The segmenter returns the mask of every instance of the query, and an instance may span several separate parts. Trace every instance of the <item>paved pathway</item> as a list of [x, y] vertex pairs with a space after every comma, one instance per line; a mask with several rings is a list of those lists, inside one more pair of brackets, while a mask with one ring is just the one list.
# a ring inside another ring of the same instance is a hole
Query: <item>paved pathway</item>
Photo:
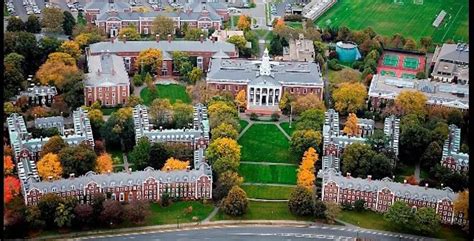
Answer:
[[213, 211], [209, 214], [209, 216], [205, 218], [202, 222], [202, 223], [206, 223], [210, 221], [218, 212], [219, 211], [219, 207], [215, 207]]
[[243, 135], [250, 127], [253, 123], [249, 122], [249, 124], [242, 130], [237, 139], [238, 140], [242, 137], [240, 136], [244, 136]]
[[288, 140], [291, 140], [291, 138], [283, 128], [278, 124], [276, 124], [276, 125], [285, 136]]
[[272, 165], [289, 166], [298, 166], [295, 164], [287, 163], [283, 163], [267, 162], [260, 162], [246, 161], [242, 161], [239, 163], [244, 164], [255, 164], [268, 165]]

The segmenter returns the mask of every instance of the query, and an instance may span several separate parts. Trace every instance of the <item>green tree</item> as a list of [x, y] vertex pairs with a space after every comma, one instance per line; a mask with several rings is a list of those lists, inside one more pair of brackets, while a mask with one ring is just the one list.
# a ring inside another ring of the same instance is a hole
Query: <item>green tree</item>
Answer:
[[428, 169], [434, 166], [438, 163], [439, 163], [442, 157], [442, 149], [440, 145], [436, 142], [431, 142], [423, 153], [420, 159], [420, 164], [421, 162], [422, 167]]
[[88, 111], [88, 115], [90, 122], [93, 134], [95, 139], [99, 138], [100, 136], [100, 130], [102, 126], [103, 126], [105, 122], [103, 118], [103, 114], [101, 110], [99, 109], [92, 109]]
[[45, 220], [46, 227], [51, 228], [53, 227], [55, 223], [54, 221], [57, 207], [59, 206], [62, 201], [61, 197], [59, 196], [55, 193], [48, 193], [44, 195], [43, 195], [40, 200], [39, 200], [37, 205], [41, 213], [41, 219]]
[[56, 209], [55, 215], [55, 219], [54, 220], [56, 225], [61, 228], [62, 227], [71, 227], [72, 223], [73, 220], [75, 216], [73, 211], [73, 207], [70, 206], [63, 203], [60, 203]]
[[328, 223], [333, 224], [334, 224], [336, 219], [339, 215], [341, 211], [340, 205], [334, 202], [326, 202], [325, 205], [326, 206], [325, 215], [328, 222]]
[[151, 148], [151, 144], [148, 139], [149, 138], [143, 137], [142, 137], [134, 147], [129, 156], [130, 158], [130, 162], [134, 164], [135, 169], [140, 170], [142, 170], [149, 165], [150, 152]]
[[128, 40], [133, 41], [140, 40], [141, 38], [140, 34], [137, 30], [135, 26], [131, 25], [133, 26], [131, 26], [124, 28], [121, 29], [118, 35], [119, 40]]
[[174, 23], [172, 19], [164, 16], [157, 16], [154, 20], [152, 24], [152, 30], [155, 34], [159, 34], [161, 39], [166, 39], [169, 34], [173, 35], [175, 31]]
[[202, 79], [203, 73], [202, 69], [195, 67], [193, 67], [191, 71], [190, 73], [189, 71], [187, 78], [189, 83], [194, 84], [200, 80]]
[[281, 43], [280, 37], [278, 35], [274, 35], [274, 36], [270, 42], [270, 46], [269, 53], [272, 55], [279, 55], [279, 56], [283, 55], [283, 46]]
[[4, 59], [4, 94], [5, 98], [10, 98], [14, 96], [18, 93], [19, 89], [24, 89], [27, 84], [25, 79], [23, 75], [23, 71], [22, 67], [24, 63], [24, 57], [18, 54], [14, 53], [9, 53]]
[[12, 32], [17, 32], [22, 31], [25, 29], [25, 25], [21, 18], [14, 16], [8, 18], [7, 31]]
[[138, 87], [143, 85], [143, 80], [140, 74], [136, 73], [135, 73], [133, 77], [133, 82], [134, 86]]
[[177, 51], [172, 52], [173, 69], [178, 71], [180, 70], [182, 65], [186, 62], [190, 62], [190, 60], [189, 56], [186, 52], [178, 51]]
[[233, 127], [233, 126], [227, 123], [221, 123], [219, 126], [211, 130], [212, 141], [213, 140], [220, 138], [225, 138], [223, 137], [230, 138], [236, 140], [238, 135], [237, 129], [236, 131]]
[[325, 212], [326, 210], [326, 206], [324, 202], [318, 199], [317, 199], [314, 201], [313, 210], [314, 217], [318, 219], [322, 219], [326, 218]]
[[62, 149], [59, 153], [60, 158], [63, 169], [63, 177], [69, 177], [69, 174], [73, 173], [77, 176], [83, 175], [89, 171], [94, 169], [97, 156], [93, 150], [88, 146], [84, 144], [81, 144], [77, 146], [69, 146]]
[[172, 108], [173, 108], [169, 100], [170, 99], [155, 99], [151, 104], [149, 111], [149, 112], [151, 119], [156, 126], [160, 126], [164, 128], [170, 127], [172, 123], [173, 119]]
[[401, 201], [395, 201], [392, 206], [390, 206], [388, 210], [384, 215], [384, 219], [392, 223], [397, 226], [401, 229], [410, 229], [411, 227], [414, 223], [414, 213], [412, 210], [405, 202]]
[[151, 146], [148, 159], [149, 161], [149, 166], [153, 167], [156, 170], [161, 170], [163, 167], [166, 161], [170, 156], [168, 151], [163, 143], [153, 143]]
[[422, 126], [418, 125], [411, 125], [406, 127], [402, 127], [402, 130], [400, 136], [400, 159], [408, 164], [413, 164], [418, 163], [423, 153], [426, 149], [430, 143], [432, 139], [430, 131]]
[[243, 182], [243, 178], [236, 172], [230, 171], [225, 171], [219, 175], [216, 187], [213, 191], [213, 198], [217, 200], [221, 200], [223, 198], [227, 196], [232, 187], [236, 186], [240, 186]]
[[244, 190], [237, 186], [233, 186], [230, 190], [226, 198], [223, 200], [222, 205], [223, 211], [227, 214], [233, 216], [241, 216], [246, 213], [248, 205], [247, 195]]
[[135, 143], [135, 131], [132, 116], [132, 108], [128, 107], [119, 109], [118, 111], [112, 113], [110, 117], [102, 127], [101, 130], [101, 135], [109, 145], [114, 146], [119, 146], [125, 151], [131, 150]]
[[366, 143], [367, 144], [371, 146], [374, 151], [379, 152], [388, 148], [390, 140], [388, 136], [386, 136], [384, 132], [382, 130], [376, 129], [372, 135], [367, 138]]
[[319, 144], [320, 146], [322, 140], [322, 136], [320, 131], [310, 130], [297, 130], [292, 134], [290, 144], [290, 148], [294, 154], [295, 153], [298, 156], [302, 156], [305, 151], [311, 147], [312, 147], [317, 150], [319, 150]]
[[64, 11], [63, 13], [64, 17], [63, 20], [64, 18], [62, 25], [63, 30], [66, 35], [72, 35], [74, 26], [76, 25], [76, 21], [75, 19], [69, 11]]
[[245, 54], [245, 52], [247, 41], [244, 36], [240, 36], [237, 35], [233, 36], [232, 36], [226, 41], [235, 45], [239, 51], [239, 54]]
[[313, 192], [306, 188], [301, 186], [297, 186], [292, 192], [288, 201], [288, 206], [291, 213], [298, 216], [308, 216], [312, 214], [313, 214]]
[[175, 124], [177, 128], [184, 128], [189, 127], [189, 124], [191, 124], [193, 120], [193, 109], [192, 105], [181, 102], [183, 101], [178, 100], [173, 106], [173, 117]]
[[425, 235], [434, 233], [435, 232], [440, 229], [440, 218], [439, 216], [433, 208], [426, 207], [422, 207], [417, 210], [415, 215], [414, 218], [414, 223], [415, 225], [413, 227], [416, 231], [420, 232]]
[[128, 107], [135, 107], [135, 106], [143, 104], [143, 101], [140, 96], [132, 95], [128, 97], [127, 101], [125, 106]]
[[323, 111], [319, 109], [308, 109], [302, 113], [296, 122], [296, 130], [309, 130], [307, 129], [316, 130], [322, 130], [322, 127], [325, 119], [325, 115]]
[[63, 24], [65, 17], [63, 13], [60, 8], [56, 8], [51, 7], [47, 8], [42, 9], [42, 15], [43, 17], [41, 21], [43, 26], [45, 27], [46, 32], [60, 33], [63, 29]]
[[180, 67], [179, 72], [181, 76], [181, 79], [187, 82], [191, 82], [190, 81], [188, 77], [189, 77], [189, 73], [193, 70], [193, 66], [191, 62], [189, 61], [185, 61], [187, 62], [183, 62]]
[[38, 17], [34, 15], [30, 15], [27, 20], [25, 24], [25, 29], [27, 32], [34, 33], [40, 33], [41, 31], [41, 25], [40, 21]]
[[419, 71], [421, 72], [417, 72], [416, 75], [416, 79], [426, 79], [426, 73], [423, 71]]
[[376, 153], [372, 150], [370, 146], [365, 144], [359, 143], [354, 143], [347, 146], [344, 150], [342, 157], [342, 169], [343, 173], [349, 172], [356, 177], [371, 174], [366, 172], [371, 170], [369, 167], [366, 167], [366, 170], [360, 170], [361, 163], [370, 163], [373, 157]]
[[63, 148], [67, 147], [67, 143], [65, 143], [63, 139], [58, 135], [59, 136], [54, 136], [49, 139], [43, 147], [41, 152], [40, 153], [40, 157], [42, 157], [49, 153], [58, 154]]
[[36, 38], [34, 34], [22, 31], [23, 32], [4, 32], [4, 54], [7, 55], [10, 53], [14, 52], [24, 57], [25, 59], [25, 64], [26, 70], [22, 73], [34, 73], [42, 62], [39, 61], [43, 58], [38, 53], [38, 47], [37, 43]]
[[[206, 38], [203, 36], [205, 36], [204, 32], [199, 28], [189, 28], [185, 33], [184, 39], [186, 40], [190, 40], [195, 41], [200, 40], [202, 34], [203, 38]], [[204, 40], [205, 42], [205, 39]]]
[[222, 173], [226, 171], [232, 171], [237, 172], [240, 164], [240, 160], [237, 160], [230, 157], [222, 157], [213, 162], [213, 170], [217, 173]]

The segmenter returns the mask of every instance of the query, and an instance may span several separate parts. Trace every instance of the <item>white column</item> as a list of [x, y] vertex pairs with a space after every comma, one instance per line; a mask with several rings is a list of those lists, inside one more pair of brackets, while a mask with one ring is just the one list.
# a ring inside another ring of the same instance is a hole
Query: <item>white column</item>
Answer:
[[246, 105], [248, 110], [250, 104], [250, 100], [251, 94], [250, 95], [251, 91], [251, 87], [248, 86], [247, 89], [247, 101]]
[[259, 104], [261, 107], [262, 103], [263, 89], [264, 88], [260, 88], [260, 93]]
[[257, 104], [256, 103], [256, 94], [257, 88], [254, 87], [254, 92], [253, 97], [254, 95], [253, 100], [253, 105]]
[[266, 89], [266, 106], [268, 106], [269, 100], [269, 90], [271, 89], [267, 88]]

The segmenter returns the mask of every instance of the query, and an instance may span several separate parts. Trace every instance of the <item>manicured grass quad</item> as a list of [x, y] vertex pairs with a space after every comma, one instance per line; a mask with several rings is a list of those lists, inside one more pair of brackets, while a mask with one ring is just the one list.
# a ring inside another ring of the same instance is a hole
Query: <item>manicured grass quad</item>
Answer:
[[288, 200], [291, 193], [295, 188], [296, 187], [292, 187], [288, 186], [289, 187], [281, 186], [275, 186], [255, 185], [241, 185], [242, 189], [246, 192], [248, 197], [253, 198], [263, 199], [276, 200]]
[[315, 218], [309, 217], [299, 217], [294, 215], [290, 213], [287, 202], [264, 202], [250, 201], [248, 207], [247, 213], [240, 217], [234, 217], [224, 214], [221, 209], [212, 220], [214, 221], [223, 220], [286, 220], [309, 221]]
[[280, 125], [285, 132], [290, 136], [292, 135], [295, 130], [295, 123], [293, 120], [292, 127], [291, 129], [289, 126], [289, 122], [284, 122], [280, 123]]
[[289, 141], [275, 124], [253, 124], [238, 141], [242, 147], [241, 152], [241, 161], [264, 162], [296, 163], [294, 157], [289, 150]]
[[181, 85], [173, 84], [166, 85], [158, 84], [156, 85], [157, 89], [157, 90], [155, 94], [151, 94], [148, 88], [147, 87], [143, 89], [142, 90], [140, 94], [140, 95], [143, 100], [145, 105], [150, 105], [153, 100], [157, 98], [168, 99], [170, 100], [171, 104], [173, 104], [178, 100], [180, 100], [185, 103], [191, 103], [191, 99], [187, 93], [186, 91], [186, 87]]
[[[146, 225], [153, 225], [170, 224], [177, 223], [177, 219], [179, 215], [179, 222], [182, 223], [188, 222], [192, 222], [192, 217], [194, 216], [198, 217], [200, 221], [206, 218], [212, 211], [214, 207], [213, 207], [212, 203], [204, 204], [199, 201], [179, 201], [174, 203], [167, 207], [163, 207], [156, 203], [151, 203], [151, 213], [150, 217], [146, 221]], [[185, 214], [184, 210], [190, 206], [192, 206], [192, 212], [188, 214]]]
[[[422, 5], [414, 4], [414, 0], [396, 0], [404, 4], [397, 4], [392, 0], [338, 0], [336, 4], [318, 19], [314, 23], [320, 27], [333, 26], [346, 26], [353, 30], [360, 30], [371, 26], [378, 34], [389, 36], [399, 33], [406, 37], [411, 37], [417, 40], [426, 36], [432, 36], [434, 43], [441, 43], [452, 38], [455, 42], [459, 41], [468, 42], [468, 5], [469, 1], [449, 0], [424, 0]], [[442, 9], [448, 13], [441, 24], [437, 29], [431, 25]]]
[[240, 127], [241, 127], [239, 132], [242, 132], [249, 123], [248, 121], [244, 120], [239, 120]]
[[239, 168], [239, 172], [244, 178], [244, 183], [268, 183], [289, 184], [296, 185], [296, 175], [297, 165], [290, 166], [259, 164], [253, 164], [241, 163]]

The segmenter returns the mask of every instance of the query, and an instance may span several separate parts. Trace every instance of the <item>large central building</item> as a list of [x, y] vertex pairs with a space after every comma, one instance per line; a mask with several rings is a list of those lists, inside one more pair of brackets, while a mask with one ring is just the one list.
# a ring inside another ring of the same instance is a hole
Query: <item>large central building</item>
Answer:
[[263, 114], [269, 114], [280, 111], [278, 104], [284, 92], [294, 95], [299, 95], [314, 94], [322, 100], [323, 92], [323, 83], [319, 65], [312, 62], [279, 62], [271, 61], [267, 49], [266, 49], [261, 61], [255, 60], [230, 59], [220, 58], [212, 59], [210, 65], [206, 80], [208, 87], [221, 91], [228, 91], [236, 95], [240, 90], [245, 90], [247, 95], [247, 111]]

